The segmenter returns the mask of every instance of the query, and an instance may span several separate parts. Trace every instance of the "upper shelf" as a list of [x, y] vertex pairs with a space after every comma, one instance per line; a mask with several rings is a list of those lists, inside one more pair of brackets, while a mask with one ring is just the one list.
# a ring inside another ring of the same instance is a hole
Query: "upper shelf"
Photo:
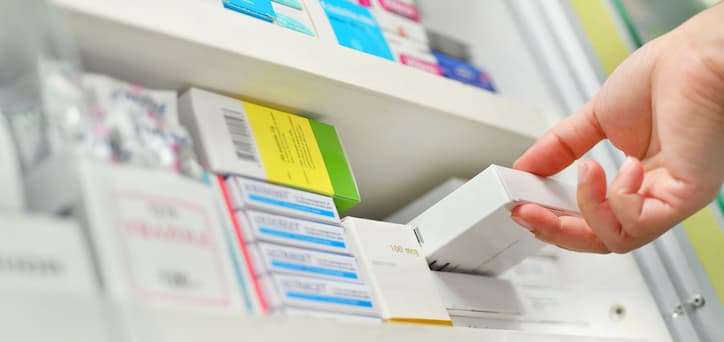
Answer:
[[470, 177], [492, 163], [508, 165], [547, 128], [547, 123], [542, 112], [523, 107], [503, 97], [308, 36], [213, 6], [200, 0], [55, 0], [55, 4], [67, 15], [67, 22], [80, 48], [84, 64], [88, 70], [101, 72], [150, 87], [169, 88], [182, 91], [195, 86], [273, 106], [324, 121], [336, 126], [343, 140], [358, 182], [364, 202], [349, 214], [380, 219], [450, 176]]

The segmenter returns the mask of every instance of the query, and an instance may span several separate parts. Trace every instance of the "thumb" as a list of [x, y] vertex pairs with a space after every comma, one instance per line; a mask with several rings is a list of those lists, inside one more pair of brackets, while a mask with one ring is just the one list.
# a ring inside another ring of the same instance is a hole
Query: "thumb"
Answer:
[[600, 141], [606, 137], [593, 109], [596, 99], [595, 97], [575, 113], [557, 124], [532, 146], [513, 164], [514, 168], [536, 174], [540, 176], [550, 176], [564, 169], [584, 154]]

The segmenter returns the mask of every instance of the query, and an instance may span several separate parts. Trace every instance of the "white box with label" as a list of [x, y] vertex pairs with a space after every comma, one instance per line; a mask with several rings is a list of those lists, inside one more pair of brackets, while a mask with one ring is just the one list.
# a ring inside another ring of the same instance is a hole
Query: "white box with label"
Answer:
[[99, 293], [97, 279], [93, 269], [93, 262], [81, 227], [71, 220], [48, 217], [38, 215], [28, 216], [0, 214], [0, 291], [39, 291], [57, 294], [71, 294], [90, 295]]
[[132, 300], [154, 305], [217, 311], [246, 312], [233, 271], [231, 253], [226, 242], [211, 189], [207, 184], [164, 171], [103, 164], [84, 160], [79, 169], [87, 221], [106, 289], [115, 300], [124, 301]]
[[224, 181], [223, 177], [217, 176], [210, 176], [210, 183], [217, 212], [225, 240], [231, 255], [230, 257], [238, 285], [241, 295], [242, 303], [246, 311], [252, 313], [263, 313], [262, 305], [259, 300], [260, 295], [254, 286], [255, 280], [251, 270], [252, 267], [239, 238], [238, 234], [242, 234], [243, 227], [239, 227], [238, 231], [232, 218], [233, 212], [229, 208], [225, 198], [223, 187]]
[[284, 309], [293, 308], [377, 317], [378, 313], [377, 309], [373, 302], [371, 291], [367, 285], [353, 283], [333, 281], [300, 276], [277, 274], [260, 277], [259, 282], [270, 310], [273, 313]]
[[19, 161], [17, 157], [15, 145], [10, 131], [6, 125], [6, 121], [0, 107], [0, 190], [0, 212], [20, 212], [25, 206], [25, 201]]
[[339, 226], [298, 219], [252, 210], [243, 210], [235, 213], [243, 231], [245, 243], [252, 244], [260, 241], [315, 250], [318, 250], [341, 254], [350, 254], [344, 235], [344, 229]]
[[253, 209], [297, 218], [340, 225], [339, 215], [331, 197], [264, 182], [236, 176], [231, 176], [226, 179], [226, 185], [229, 191], [230, 199], [235, 210]]
[[492, 165], [410, 222], [415, 228], [430, 266], [433, 270], [485, 274], [498, 274], [521, 261], [528, 256], [536, 253], [545, 244], [535, 238], [533, 234], [513, 221], [509, 213], [515, 206], [524, 203], [535, 203], [568, 215], [578, 215], [575, 186], [550, 179], [543, 178], [524, 172], [503, 167]]
[[363, 283], [354, 257], [345, 255], [310, 250], [266, 243], [257, 243], [248, 247], [256, 274], [260, 277], [269, 274], [289, 274], [345, 282]]
[[383, 9], [378, 3], [377, 5], [378, 0], [374, 0], [373, 3], [372, 13], [382, 30], [386, 32], [395, 34], [402, 37], [417, 41], [418, 42], [427, 45], [429, 41], [425, 28], [421, 23], [408, 18]]
[[113, 333], [119, 331], [109, 317], [110, 309], [100, 289], [93, 265], [93, 261], [81, 225], [69, 219], [38, 215], [0, 214], [0, 323], [0, 341], [117, 341]]
[[358, 261], [363, 278], [372, 290], [374, 300], [382, 319], [389, 322], [425, 324], [451, 326], [452, 322], [441, 300], [432, 276], [411, 227], [404, 225], [347, 217], [343, 221], [347, 239]]

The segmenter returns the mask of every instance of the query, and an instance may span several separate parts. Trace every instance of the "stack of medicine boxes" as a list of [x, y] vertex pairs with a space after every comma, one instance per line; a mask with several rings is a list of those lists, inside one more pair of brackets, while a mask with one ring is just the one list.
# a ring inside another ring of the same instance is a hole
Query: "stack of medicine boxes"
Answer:
[[276, 314], [380, 320], [369, 289], [360, 276], [355, 259], [345, 241], [338, 210], [345, 211], [359, 202], [359, 193], [334, 127], [291, 114], [197, 89], [191, 89], [182, 96], [179, 102], [180, 119], [194, 137], [196, 149], [202, 163], [209, 171], [225, 176], [222, 186], [226, 201], [236, 226], [237, 244], [253, 279], [261, 311]]
[[331, 197], [324, 196], [240, 177], [230, 177], [227, 182], [236, 216], [243, 231], [244, 240], [266, 305], [273, 314], [320, 316], [323, 312], [330, 313], [376, 317], [377, 313], [370, 290], [361, 277], [356, 262], [344, 238], [344, 230]]
[[369, 7], [382, 30], [389, 46], [398, 62], [425, 71], [438, 75], [442, 75], [436, 59], [429, 47], [429, 42], [425, 28], [420, 21], [419, 12], [413, 0], [357, 0], [360, 5]]
[[204, 0], [205, 2], [237, 12], [268, 22], [311, 36], [317, 36], [306, 6], [303, 0]]

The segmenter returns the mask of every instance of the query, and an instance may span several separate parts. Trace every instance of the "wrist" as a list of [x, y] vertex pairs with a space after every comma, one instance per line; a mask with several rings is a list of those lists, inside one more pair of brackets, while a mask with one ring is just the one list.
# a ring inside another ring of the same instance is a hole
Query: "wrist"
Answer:
[[720, 24], [724, 21], [724, 1], [702, 12], [692, 18], [680, 27], [689, 42], [690, 45], [699, 56], [708, 69], [717, 76], [724, 82], [724, 25]]

